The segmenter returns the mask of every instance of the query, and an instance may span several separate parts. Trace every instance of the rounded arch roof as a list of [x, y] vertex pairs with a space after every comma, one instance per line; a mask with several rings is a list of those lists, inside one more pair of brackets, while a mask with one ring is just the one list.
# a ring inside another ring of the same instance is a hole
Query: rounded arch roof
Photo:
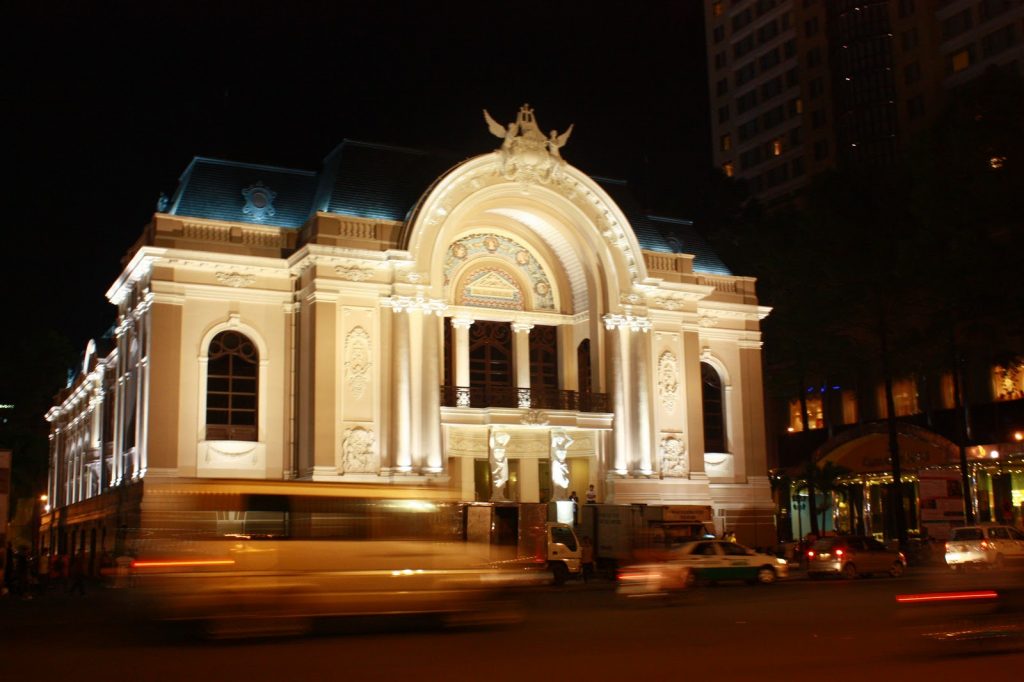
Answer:
[[640, 246], [623, 212], [595, 181], [570, 165], [562, 163], [547, 181], [509, 177], [504, 171], [502, 153], [495, 152], [468, 160], [437, 180], [422, 198], [411, 216], [399, 247], [404, 246], [421, 269], [430, 269], [433, 284], [441, 273], [438, 264], [451, 243], [478, 225], [484, 225], [498, 217], [513, 221], [542, 244], [557, 262], [569, 284], [574, 310], [586, 309], [591, 284], [600, 284], [610, 300], [617, 300], [619, 292], [628, 290], [647, 276]]

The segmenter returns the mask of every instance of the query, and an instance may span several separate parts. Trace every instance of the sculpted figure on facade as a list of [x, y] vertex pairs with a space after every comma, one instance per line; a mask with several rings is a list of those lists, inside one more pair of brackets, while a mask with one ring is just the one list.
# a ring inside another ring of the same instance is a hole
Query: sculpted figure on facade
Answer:
[[566, 460], [568, 449], [574, 441], [565, 430], [558, 429], [551, 431], [551, 471], [554, 499], [559, 500], [567, 499], [567, 493], [570, 482], [569, 477], [569, 467]]
[[492, 479], [492, 494], [491, 498], [494, 502], [507, 500], [507, 486], [509, 478], [509, 466], [506, 452], [506, 448], [511, 438], [511, 434], [504, 431], [492, 431], [489, 444], [490, 456], [490, 467]]
[[374, 473], [375, 466], [373, 450], [374, 439], [372, 430], [361, 427], [346, 428], [342, 451], [343, 449], [341, 468], [342, 473]]
[[685, 477], [688, 473], [688, 464], [686, 458], [686, 446], [681, 434], [670, 434], [663, 437], [660, 444], [661, 456], [661, 470], [664, 477]]
[[559, 134], [557, 130], [552, 130], [549, 135], [545, 135], [538, 126], [532, 108], [525, 103], [519, 110], [516, 121], [506, 126], [499, 123], [484, 109], [484, 117], [490, 133], [503, 140], [500, 150], [502, 154], [501, 173], [506, 179], [526, 183], [548, 183], [559, 178], [563, 161], [560, 150], [566, 143], [572, 131], [572, 125], [563, 133]]

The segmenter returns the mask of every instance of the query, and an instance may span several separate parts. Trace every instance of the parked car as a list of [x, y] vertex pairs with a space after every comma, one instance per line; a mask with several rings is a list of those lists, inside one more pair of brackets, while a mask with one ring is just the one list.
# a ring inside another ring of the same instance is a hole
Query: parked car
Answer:
[[862, 536], [836, 536], [818, 539], [807, 553], [808, 577], [814, 579], [829, 575], [836, 575], [848, 579], [852, 579], [862, 575], [886, 573], [894, 577], [902, 576], [908, 563], [903, 553], [895, 549], [890, 549], [874, 538]]
[[993, 524], [977, 524], [953, 529], [953, 534], [945, 546], [945, 563], [956, 571], [969, 567], [980, 567], [1001, 568], [1005, 563], [1024, 560], [1024, 534], [1012, 526]]

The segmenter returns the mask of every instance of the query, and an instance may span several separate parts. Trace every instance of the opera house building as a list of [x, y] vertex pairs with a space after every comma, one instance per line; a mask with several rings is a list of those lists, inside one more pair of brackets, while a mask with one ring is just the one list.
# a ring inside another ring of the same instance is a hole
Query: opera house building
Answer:
[[345, 140], [315, 172], [195, 157], [126, 255], [121, 273], [106, 295], [117, 311], [112, 333], [89, 344], [81, 370], [50, 409], [51, 460], [42, 543], [52, 550], [110, 552], [118, 530], [135, 524], [153, 491], [198, 482], [212, 490], [254, 480], [340, 491], [356, 486], [444, 489], [460, 501], [545, 502], [596, 489], [598, 503], [709, 506], [718, 531], [735, 529], [741, 541], [774, 542], [774, 509], [766, 466], [760, 322], [770, 310], [758, 304], [754, 279], [731, 273], [688, 221], [645, 215], [623, 182], [588, 176], [562, 159], [569, 132], [543, 134], [528, 106], [506, 125], [485, 116], [500, 148], [468, 159]]

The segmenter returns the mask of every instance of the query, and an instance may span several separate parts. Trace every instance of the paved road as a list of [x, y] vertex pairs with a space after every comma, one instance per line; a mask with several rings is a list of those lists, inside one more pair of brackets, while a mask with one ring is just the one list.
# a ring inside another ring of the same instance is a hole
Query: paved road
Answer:
[[504, 628], [440, 631], [414, 623], [359, 623], [342, 625], [311, 637], [214, 644], [176, 636], [132, 619], [125, 591], [93, 589], [84, 598], [53, 594], [33, 601], [0, 600], [0, 676], [41, 674], [47, 679], [216, 680], [517, 680], [675, 680], [708, 677], [718, 680], [797, 680], [809, 677], [831, 680], [961, 679], [1018, 680], [1024, 667], [1024, 640], [999, 640], [1008, 646], [992, 649], [992, 640], [972, 647], [927, 644], [920, 634], [923, 629], [952, 629], [963, 623], [1023, 624], [1021, 611], [980, 615], [976, 607], [948, 607], [924, 612], [896, 606], [895, 594], [994, 586], [1012, 594], [1024, 587], [1024, 574], [1017, 572], [958, 577], [935, 571], [916, 571], [902, 578], [815, 581], [793, 580], [770, 586], [727, 585], [695, 589], [671, 606], [622, 604], [608, 582], [540, 589], [525, 596], [525, 622]]

